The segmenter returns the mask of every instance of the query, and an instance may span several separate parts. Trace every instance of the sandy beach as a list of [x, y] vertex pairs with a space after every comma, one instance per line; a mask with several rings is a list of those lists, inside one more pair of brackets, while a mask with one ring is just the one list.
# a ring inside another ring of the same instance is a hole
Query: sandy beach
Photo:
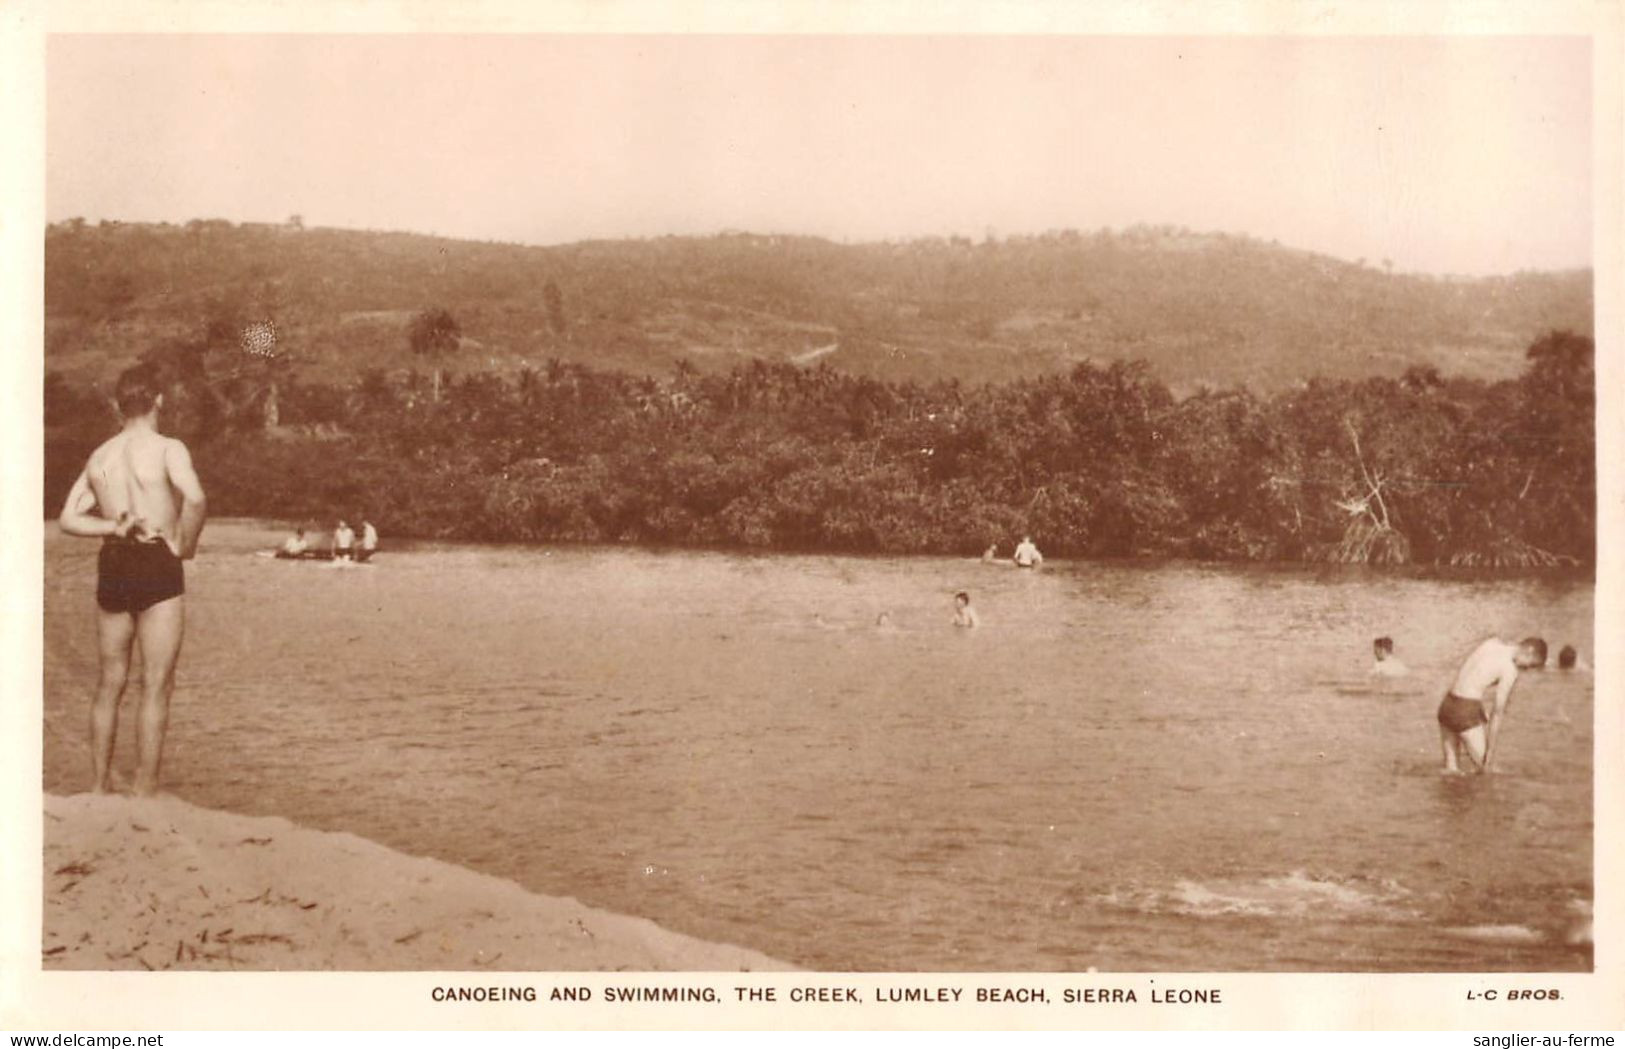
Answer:
[[535, 895], [513, 883], [440, 861], [406, 855], [353, 835], [305, 829], [281, 818], [244, 816], [200, 808], [175, 799], [85, 795], [45, 797], [43, 964], [50, 969], [513, 971], [760, 971], [789, 969], [788, 965], [754, 951], [692, 939], [643, 920], [589, 908], [572, 899]]

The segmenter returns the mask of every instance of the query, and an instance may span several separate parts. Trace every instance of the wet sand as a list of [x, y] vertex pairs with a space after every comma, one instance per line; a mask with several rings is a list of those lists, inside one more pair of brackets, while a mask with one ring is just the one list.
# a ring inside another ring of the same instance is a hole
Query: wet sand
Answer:
[[516, 971], [765, 971], [791, 968], [758, 952], [689, 938], [640, 919], [589, 908], [572, 899], [536, 895], [511, 882], [435, 860], [408, 856], [354, 835], [309, 830], [275, 817], [248, 817], [193, 806], [177, 799], [86, 795], [46, 796], [43, 964], [49, 969]]

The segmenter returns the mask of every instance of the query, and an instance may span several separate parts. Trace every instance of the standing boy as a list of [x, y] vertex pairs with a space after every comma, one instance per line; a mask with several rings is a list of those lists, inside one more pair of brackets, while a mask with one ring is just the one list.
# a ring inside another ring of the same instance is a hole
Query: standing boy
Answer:
[[[1460, 753], [1464, 746], [1480, 772], [1488, 772], [1495, 753], [1500, 725], [1519, 674], [1522, 670], [1545, 665], [1548, 645], [1540, 637], [1529, 637], [1518, 643], [1491, 637], [1480, 643], [1463, 663], [1450, 690], [1437, 711], [1445, 774], [1460, 774]], [[1485, 692], [1494, 687], [1494, 702], [1486, 709]]]
[[138, 717], [138, 771], [133, 790], [139, 795], [155, 795], [177, 660], [184, 632], [184, 576], [182, 561], [193, 558], [205, 518], [205, 496], [184, 443], [158, 433], [157, 418], [163, 400], [155, 368], [139, 364], [121, 374], [114, 394], [123, 423], [121, 432], [96, 448], [70, 490], [58, 521], [64, 533], [103, 539], [97, 566], [99, 680], [89, 719], [95, 792], [112, 789], [111, 766], [119, 703], [127, 681], [132, 643], [140, 643], [145, 681]]

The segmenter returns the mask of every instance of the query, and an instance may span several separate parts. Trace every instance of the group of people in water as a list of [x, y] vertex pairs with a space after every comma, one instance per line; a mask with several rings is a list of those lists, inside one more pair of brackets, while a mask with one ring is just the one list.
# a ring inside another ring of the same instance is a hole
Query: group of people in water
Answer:
[[[96, 586], [99, 674], [89, 716], [94, 791], [109, 792], [117, 785], [110, 768], [119, 707], [126, 685], [134, 646], [139, 645], [143, 664], [143, 691], [137, 716], [138, 768], [133, 788], [136, 794], [156, 794], [176, 665], [184, 629], [184, 561], [194, 557], [207, 512], [205, 495], [185, 444], [157, 431], [163, 399], [158, 373], [149, 365], [137, 365], [119, 376], [114, 395], [122, 420], [122, 430], [94, 450], [72, 486], [59, 517], [60, 528], [69, 535], [101, 539]], [[1514, 642], [1493, 637], [1480, 642], [1464, 660], [1436, 712], [1445, 773], [1460, 774], [1467, 759], [1482, 773], [1491, 769], [1512, 690], [1522, 672], [1547, 665], [1547, 644], [1537, 636]], [[367, 560], [378, 547], [378, 532], [364, 519], [360, 537], [341, 519], [332, 533], [328, 554], [335, 559]], [[1409, 671], [1395, 655], [1392, 637], [1380, 637], [1373, 642], [1373, 675], [1401, 677]], [[967, 590], [954, 593], [953, 626], [972, 630], [981, 623]], [[1010, 559], [1017, 568], [1036, 569], [1044, 559], [1029, 535], [1023, 537]], [[311, 556], [303, 527], [278, 550], [278, 557]], [[1583, 669], [1573, 646], [1564, 646], [1556, 660], [1558, 669]], [[882, 630], [894, 629], [889, 613], [882, 611], [875, 624]], [[996, 562], [997, 544], [987, 549], [983, 561]]]
[[[1480, 642], [1458, 668], [1453, 683], [1436, 711], [1444, 774], [1461, 775], [1467, 758], [1479, 773], [1490, 772], [1502, 723], [1515, 684], [1522, 671], [1548, 666], [1548, 647], [1544, 639], [1532, 636], [1516, 642], [1493, 637]], [[1372, 676], [1393, 679], [1409, 674], [1409, 669], [1395, 654], [1394, 640], [1387, 635], [1374, 639]], [[955, 592], [952, 625], [961, 628], [977, 628], [981, 622], [966, 590]], [[1016, 566], [1034, 568], [1043, 561], [1030, 536], [1025, 535], [1012, 556]], [[1568, 671], [1588, 669], [1572, 645], [1566, 645], [1557, 653], [1555, 668]], [[981, 558], [987, 563], [997, 562], [997, 546], [990, 545]], [[890, 627], [889, 613], [882, 612], [877, 626]]]
[[325, 549], [312, 549], [305, 528], [297, 528], [295, 534], [289, 537], [276, 552], [275, 556], [282, 559], [300, 559], [317, 557], [339, 561], [352, 560], [357, 563], [365, 563], [377, 551], [379, 539], [375, 526], [368, 520], [362, 519], [360, 538], [344, 519], [339, 519], [332, 532], [329, 543]]
[[[954, 612], [951, 621], [952, 625], [959, 628], [977, 628], [980, 624], [980, 618], [971, 604], [969, 591], [961, 590], [954, 594]], [[1031, 569], [1036, 568], [1043, 562], [1043, 556], [1034, 543], [1030, 535], [1025, 535], [1015, 548], [1010, 561], [1017, 567]], [[897, 629], [888, 610], [878, 613], [875, 625], [877, 629], [887, 632]], [[982, 562], [990, 564], [998, 563], [996, 542], [983, 551]]]
[[[1024, 536], [1016, 546], [1010, 560], [1017, 568], [1036, 568], [1043, 563], [1043, 556], [1029, 536]], [[997, 542], [985, 549], [982, 558], [984, 563], [998, 563]]]
[[[979, 616], [971, 604], [969, 591], [961, 590], [953, 594], [954, 610], [951, 622], [953, 626], [961, 628], [977, 628], [980, 624]], [[1034, 543], [1030, 535], [1025, 535], [1015, 548], [1010, 561], [1015, 567], [1031, 569], [1036, 568], [1043, 562], [1043, 556]], [[875, 627], [882, 632], [894, 632], [897, 628], [890, 611], [884, 609], [876, 616]], [[984, 564], [999, 564], [996, 542], [983, 551], [982, 560]], [[816, 624], [828, 627], [821, 614], [816, 614], [813, 619]]]
[[[1451, 686], [1436, 711], [1445, 774], [1462, 774], [1465, 755], [1479, 773], [1490, 771], [1500, 727], [1515, 684], [1521, 671], [1548, 666], [1548, 646], [1544, 639], [1532, 636], [1516, 642], [1490, 637], [1479, 644], [1461, 664]], [[1370, 672], [1375, 677], [1398, 678], [1409, 674], [1409, 668], [1395, 655], [1393, 638], [1384, 635], [1373, 640], [1374, 661]], [[1588, 670], [1573, 645], [1565, 645], [1557, 654], [1555, 665], [1560, 671]]]

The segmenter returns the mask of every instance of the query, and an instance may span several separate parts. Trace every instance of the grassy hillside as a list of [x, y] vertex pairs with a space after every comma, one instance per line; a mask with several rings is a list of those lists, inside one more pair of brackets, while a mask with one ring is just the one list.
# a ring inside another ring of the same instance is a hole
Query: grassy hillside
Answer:
[[159, 342], [196, 339], [211, 327], [272, 319], [304, 382], [346, 382], [368, 371], [431, 367], [410, 349], [412, 319], [429, 308], [449, 310], [460, 332], [442, 362], [451, 371], [515, 372], [551, 359], [667, 378], [680, 361], [711, 375], [751, 359], [825, 364], [851, 374], [893, 381], [955, 378], [973, 384], [1057, 372], [1082, 361], [1143, 360], [1176, 391], [1243, 384], [1265, 392], [1317, 375], [1335, 379], [1399, 374], [1418, 364], [1449, 374], [1496, 381], [1520, 374], [1527, 345], [1551, 328], [1591, 334], [1591, 271], [1466, 280], [1400, 274], [1234, 236], [1146, 228], [974, 242], [962, 239], [847, 245], [809, 238], [737, 234], [531, 247], [398, 234], [198, 221], [182, 226], [71, 222], [46, 231], [46, 366], [75, 386], [103, 380]]

